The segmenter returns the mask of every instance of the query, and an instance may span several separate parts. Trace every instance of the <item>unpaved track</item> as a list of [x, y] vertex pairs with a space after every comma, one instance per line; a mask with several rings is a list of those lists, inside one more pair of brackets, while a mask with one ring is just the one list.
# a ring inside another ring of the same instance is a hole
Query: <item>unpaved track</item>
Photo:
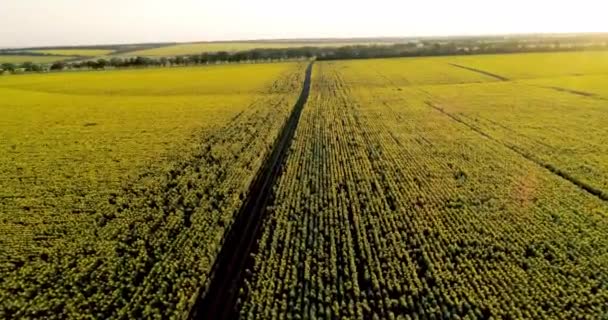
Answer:
[[449, 64], [452, 65], [452, 66], [470, 71], [485, 75], [496, 79], [502, 81], [511, 81], [508, 78], [492, 73], [482, 70], [462, 65], [451, 63]]
[[251, 186], [248, 195], [238, 213], [213, 267], [207, 289], [199, 296], [196, 304], [190, 314], [190, 319], [235, 319], [239, 316], [236, 309], [236, 301], [238, 297], [238, 291], [243, 281], [244, 273], [251, 253], [259, 236], [264, 219], [265, 209], [272, 196], [272, 187], [280, 173], [287, 151], [290, 146], [304, 106], [307, 102], [310, 90], [313, 62], [307, 67], [302, 91], [289, 118], [285, 124], [277, 139], [270, 155], [262, 166]]
[[455, 121], [465, 126], [488, 139], [502, 145], [520, 155], [526, 159], [547, 170], [553, 174], [571, 183], [575, 186], [595, 197], [603, 201], [608, 201], [608, 194], [601, 189], [594, 186], [586, 182], [580, 180], [571, 174], [556, 166], [540, 159], [536, 156], [512, 144], [501, 141], [497, 139], [475, 126], [465, 121], [459, 117], [453, 114], [448, 112], [432, 103], [427, 101], [426, 104], [430, 107], [440, 112]]

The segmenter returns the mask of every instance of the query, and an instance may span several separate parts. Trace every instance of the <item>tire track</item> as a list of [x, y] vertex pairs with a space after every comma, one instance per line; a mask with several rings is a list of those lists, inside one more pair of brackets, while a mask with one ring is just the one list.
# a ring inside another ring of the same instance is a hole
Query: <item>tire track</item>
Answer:
[[587, 92], [583, 91], [575, 90], [570, 89], [556, 86], [537, 86], [541, 88], [556, 90], [555, 91], [567, 93], [583, 97], [606, 101], [607, 99], [600, 96], [594, 93]]
[[448, 64], [450, 65], [459, 68], [474, 72], [488, 76], [497, 79], [501, 81], [511, 81], [508, 78], [492, 73], [482, 70], [469, 67], [457, 64], [451, 63]]
[[[557, 86], [543, 86], [539, 85], [534, 87], [554, 90], [560, 92], [562, 92], [584, 97], [600, 100], [606, 101], [607, 99], [597, 95], [598, 94], [588, 92], [570, 89]], [[449, 63], [449, 65], [484, 75], [494, 78], [500, 81], [511, 81], [511, 79], [487, 71], [453, 63]]]
[[243, 203], [215, 261], [206, 290], [202, 291], [189, 315], [189, 319], [234, 319], [238, 316], [235, 309], [239, 290], [244, 278], [244, 272], [250, 259], [250, 255], [260, 234], [264, 219], [265, 209], [272, 197], [272, 187], [279, 175], [288, 150], [290, 146], [304, 106], [307, 102], [310, 90], [313, 62], [311, 62], [306, 70], [302, 91], [295, 105], [291, 114], [277, 138], [270, 155], [260, 169], [248, 192], [248, 196]]
[[431, 102], [427, 101], [426, 104], [430, 107], [449, 117], [453, 120], [466, 126], [473, 131], [493, 141], [502, 145], [520, 155], [526, 159], [544, 168], [553, 174], [571, 183], [580, 189], [594, 196], [603, 201], [608, 201], [608, 194], [602, 190], [585, 182], [580, 180], [569, 173], [552, 164], [542, 161], [535, 156], [521, 149], [514, 145], [500, 141], [477, 127], [469, 123], [437, 106]]

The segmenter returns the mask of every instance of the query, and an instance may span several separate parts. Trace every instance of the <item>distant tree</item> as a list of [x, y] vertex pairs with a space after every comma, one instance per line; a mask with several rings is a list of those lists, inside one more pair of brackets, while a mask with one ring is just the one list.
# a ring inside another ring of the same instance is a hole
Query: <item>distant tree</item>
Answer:
[[50, 70], [59, 71], [65, 69], [66, 65], [64, 62], [59, 61], [54, 63], [53, 63], [50, 68]]
[[31, 70], [33, 67], [33, 63], [28, 61], [27, 62], [23, 62], [21, 65], [21, 69], [22, 68], [26, 71], [31, 71]]
[[90, 60], [85, 62], [86, 67], [90, 69], [96, 69], [97, 64], [96, 63], [95, 61]]
[[184, 57], [180, 56], [176, 56], [178, 57], [175, 57], [174, 62], [177, 65], [181, 65], [185, 64], [185, 60]]
[[1, 66], [1, 67], [4, 71], [11, 72], [15, 72], [16, 68], [16, 65], [12, 63], [3, 63]]
[[233, 61], [242, 61], [249, 60], [250, 54], [249, 56], [249, 52], [237, 52], [232, 55], [230, 60]]
[[113, 68], [118, 68], [124, 65], [124, 61], [121, 59], [116, 57], [112, 57], [109, 62], [110, 66], [115, 67]]
[[70, 65], [71, 67], [77, 69], [81, 69], [87, 67], [86, 63], [82, 62], [75, 62]]
[[150, 58], [138, 56], [138, 57], [135, 58], [134, 63], [135, 66], [147, 66], [152, 65], [154, 64], [154, 60]]
[[46, 70], [44, 68], [43, 65], [39, 64], [33, 64], [32, 68], [31, 69], [32, 72], [42, 72]]
[[216, 61], [228, 61], [230, 56], [231, 55], [227, 52], [225, 51], [221, 51], [216, 53]]
[[186, 60], [187, 62], [187, 64], [200, 64], [200, 62], [201, 60], [199, 55], [191, 55], [193, 56], [188, 56]]
[[254, 60], [259, 60], [261, 58], [261, 54], [260, 50], [252, 50], [251, 52], [250, 59], [256, 61]]
[[202, 53], [200, 56], [200, 63], [203, 64], [207, 64], [209, 61], [209, 54], [207, 53]]
[[40, 72], [44, 71], [44, 69], [41, 65], [30, 62], [25, 62], [21, 64], [21, 68], [22, 68], [27, 72]]
[[96, 69], [105, 69], [109, 64], [109, 62], [107, 60], [103, 59], [98, 59], [96, 65]]

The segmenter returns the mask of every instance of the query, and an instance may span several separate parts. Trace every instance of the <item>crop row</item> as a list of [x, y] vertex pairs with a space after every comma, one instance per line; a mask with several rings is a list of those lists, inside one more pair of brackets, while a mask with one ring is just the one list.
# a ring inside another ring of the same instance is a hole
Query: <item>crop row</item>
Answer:
[[608, 116], [604, 101], [567, 92], [560, 92], [547, 88], [541, 88], [520, 83], [502, 83], [498, 84], [479, 84], [449, 87], [430, 87], [424, 89], [429, 102], [466, 124], [502, 143], [518, 150], [539, 162], [560, 172], [581, 185], [585, 185], [601, 198], [608, 199], [608, 146], [604, 138], [607, 133], [605, 126]]
[[243, 319], [328, 319], [509, 318], [595, 318], [608, 312], [608, 282], [607, 239], [606, 204], [495, 141], [489, 140], [426, 104], [428, 96], [417, 88], [395, 90], [389, 82], [384, 87], [353, 85], [335, 64], [317, 64], [311, 98], [305, 108], [284, 171], [277, 185], [274, 205], [268, 208], [268, 219], [247, 281], [241, 290], [240, 314]]
[[122, 190], [108, 195], [106, 202], [93, 216], [95, 223], [91, 228], [65, 240], [65, 245], [55, 247], [41, 258], [18, 265], [12, 264], [12, 269], [5, 273], [0, 286], [0, 318], [39, 318], [56, 319], [88, 317], [101, 319], [118, 318], [128, 319], [147, 318], [183, 318], [187, 316], [200, 290], [204, 289], [208, 274], [234, 216], [247, 194], [249, 185], [266, 157], [300, 90], [303, 77], [303, 68], [287, 73], [272, 86], [269, 91], [228, 123], [200, 137], [195, 149], [185, 149], [174, 162], [163, 163], [160, 171], [143, 172], [138, 177], [123, 184]]

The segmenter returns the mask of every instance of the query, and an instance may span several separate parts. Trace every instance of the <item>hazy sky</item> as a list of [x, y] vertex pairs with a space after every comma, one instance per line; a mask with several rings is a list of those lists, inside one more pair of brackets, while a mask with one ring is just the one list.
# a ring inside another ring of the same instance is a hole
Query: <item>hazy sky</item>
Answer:
[[400, 0], [347, 1], [317, 0], [288, 1], [284, 0], [118, 0], [0, 0], [0, 47], [147, 42], [199, 41], [271, 38], [294, 38], [392, 36], [455, 35], [542, 32], [569, 32], [608, 31], [608, 3], [604, 0], [421, 0], [414, 1]]

